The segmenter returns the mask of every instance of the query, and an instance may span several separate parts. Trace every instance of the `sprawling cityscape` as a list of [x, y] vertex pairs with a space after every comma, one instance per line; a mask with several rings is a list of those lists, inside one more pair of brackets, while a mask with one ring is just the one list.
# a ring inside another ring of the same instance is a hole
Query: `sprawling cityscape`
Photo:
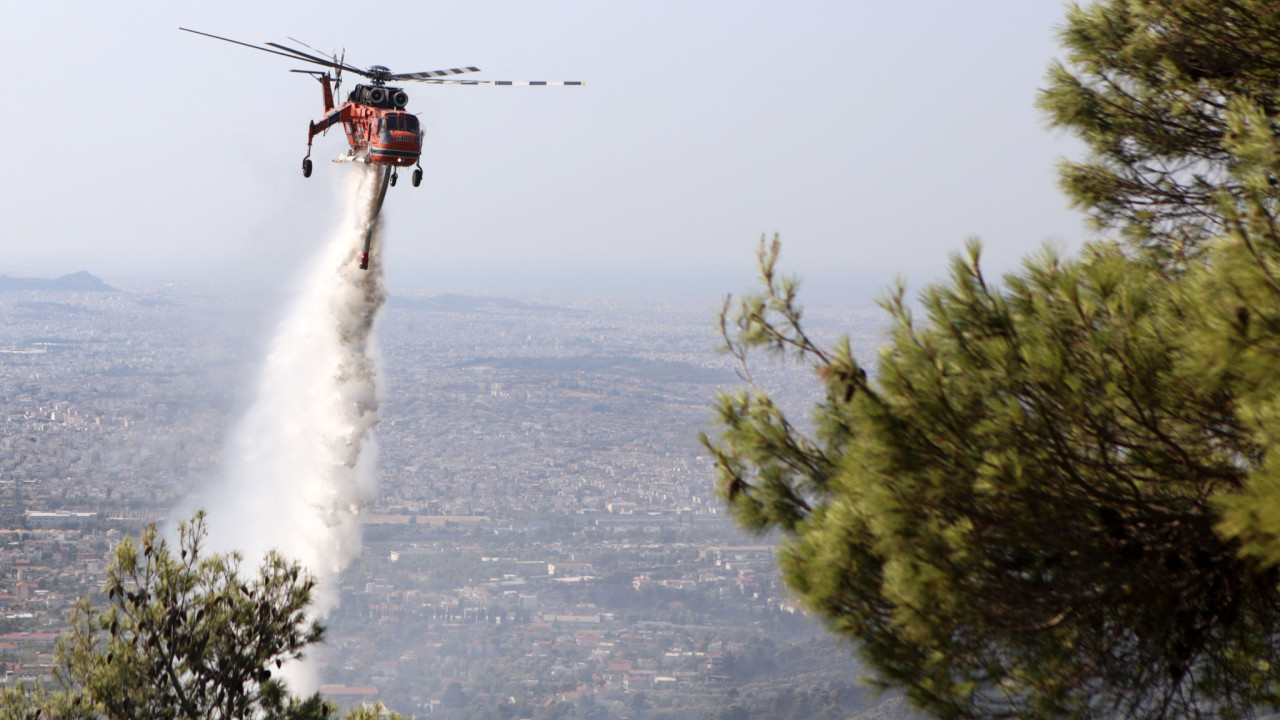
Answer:
[[[900, 697], [876, 695], [862, 680], [851, 648], [835, 643], [787, 594], [777, 578], [776, 539], [744, 536], [725, 516], [698, 433], [710, 430], [710, 404], [717, 391], [741, 384], [730, 359], [715, 353], [717, 301], [593, 297], [511, 298], [394, 291], [377, 329], [385, 382], [378, 431], [378, 501], [365, 515], [362, 555], [341, 576], [341, 602], [327, 619], [327, 641], [313, 653], [321, 660], [321, 693], [344, 706], [375, 702], [406, 716], [449, 718], [867, 719], [907, 717]], [[48, 676], [55, 641], [76, 599], [99, 592], [114, 545], [149, 522], [169, 523], [186, 497], [217, 485], [228, 435], [249, 402], [280, 298], [205, 286], [115, 281], [109, 285], [79, 276], [79, 282], [0, 285], [0, 538], [0, 661], [8, 683]], [[825, 338], [848, 332], [859, 357], [873, 359], [882, 316], [876, 309], [817, 309], [809, 317]], [[814, 388], [804, 368], [778, 363], [753, 377], [789, 407], [803, 411]]]

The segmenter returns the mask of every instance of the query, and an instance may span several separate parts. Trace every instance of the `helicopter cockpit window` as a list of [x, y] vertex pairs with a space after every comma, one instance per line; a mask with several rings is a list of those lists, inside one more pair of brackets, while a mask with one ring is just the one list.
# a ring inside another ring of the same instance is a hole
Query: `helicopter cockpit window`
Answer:
[[388, 114], [386, 117], [386, 126], [389, 131], [405, 131], [417, 134], [419, 126], [417, 117], [412, 115], [396, 114]]

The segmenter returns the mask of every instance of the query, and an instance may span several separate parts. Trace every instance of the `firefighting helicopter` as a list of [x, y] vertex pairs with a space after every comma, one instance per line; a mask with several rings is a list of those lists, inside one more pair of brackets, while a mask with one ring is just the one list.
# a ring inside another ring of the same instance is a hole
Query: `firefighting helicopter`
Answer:
[[[397, 168], [416, 165], [411, 180], [415, 187], [420, 185], [423, 175], [420, 159], [423, 135], [417, 116], [406, 111], [408, 96], [402, 88], [387, 86], [388, 82], [410, 81], [431, 84], [516, 86], [581, 86], [581, 81], [505, 81], [458, 79], [449, 76], [478, 72], [479, 68], [471, 66], [421, 72], [393, 73], [385, 66], [377, 65], [361, 68], [345, 63], [345, 53], [323, 57], [324, 53], [295, 39], [289, 39], [318, 54], [313, 54], [273, 42], [264, 47], [186, 28], [178, 28], [184, 31], [326, 67], [334, 71], [290, 70], [316, 77], [322, 86], [325, 116], [319, 121], [309, 123], [307, 153], [302, 162], [303, 176], [309, 178], [312, 172], [311, 150], [313, 139], [339, 123], [343, 125], [349, 146], [347, 154], [334, 158], [334, 162], [358, 162], [380, 166], [383, 171], [371, 217], [377, 217], [388, 186], [395, 186], [398, 178]], [[357, 84], [341, 105], [335, 105], [334, 97], [338, 95], [344, 70], [368, 79], [370, 84]], [[373, 223], [367, 232], [360, 267], [366, 269]]]

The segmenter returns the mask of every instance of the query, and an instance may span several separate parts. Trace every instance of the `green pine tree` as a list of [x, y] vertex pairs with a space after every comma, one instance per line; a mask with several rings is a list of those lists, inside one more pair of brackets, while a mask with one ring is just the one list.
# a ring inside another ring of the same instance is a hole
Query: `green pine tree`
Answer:
[[1063, 162], [1062, 177], [1067, 194], [1103, 227], [1119, 227], [1130, 239], [1168, 260], [1187, 256], [1223, 230], [1219, 190], [1236, 194], [1242, 189], [1231, 173], [1231, 158], [1224, 145], [1228, 131], [1227, 109], [1233, 101], [1248, 101], [1273, 119], [1280, 107], [1280, 6], [1268, 0], [1108, 0], [1083, 7], [1072, 3], [1061, 35], [1067, 54], [1066, 63], [1054, 65], [1040, 103], [1054, 126], [1068, 130], [1085, 143], [1090, 155], [1084, 162]]
[[1125, 243], [1091, 243], [1075, 259], [1042, 252], [996, 284], [981, 273], [977, 242], [953, 262], [950, 279], [923, 290], [923, 319], [914, 318], [899, 288], [883, 302], [895, 329], [872, 372], [857, 362], [847, 342], [821, 347], [805, 333], [795, 281], [777, 274], [777, 240], [761, 249], [762, 291], [726, 305], [722, 320], [725, 350], [740, 360], [747, 378], [753, 352], [787, 355], [812, 366], [823, 390], [806, 433], [755, 385], [718, 397], [715, 438], [702, 438], [716, 460], [722, 494], [740, 525], [761, 533], [781, 532], [783, 579], [834, 631], [853, 640], [879, 683], [902, 689], [914, 705], [943, 718], [1234, 718], [1280, 705], [1280, 469], [1272, 449], [1280, 442], [1280, 101], [1280, 4], [1231, 0], [1108, 0], [1071, 9], [1064, 32], [1069, 63], [1054, 68], [1042, 102], [1054, 124], [1077, 133], [1090, 149], [1086, 162], [1063, 164], [1063, 186], [1102, 226], [1121, 229]]
[[[84, 597], [71, 613], [72, 628], [59, 640], [56, 651], [54, 688], [37, 687], [31, 693], [8, 687], [0, 697], [0, 718], [7, 720], [85, 720], [105, 718], [109, 720], [329, 720], [338, 717], [337, 708], [316, 694], [303, 699], [292, 695], [277, 674], [284, 663], [301, 658], [305, 649], [323, 638], [323, 627], [306, 615], [315, 581], [298, 565], [273, 552], [264, 559], [254, 577], [242, 578], [238, 553], [208, 555], [203, 548], [205, 515], [200, 512], [181, 525], [178, 547], [171, 549], [151, 524], [137, 542], [127, 538], [116, 548], [103, 590], [108, 604], [100, 608]], [[362, 708], [347, 714], [348, 720], [372, 720], [377, 712]]]
[[805, 335], [792, 281], [776, 276], [777, 241], [761, 253], [765, 292], [744, 299], [724, 318], [726, 349], [745, 360], [755, 347], [793, 355], [812, 364], [825, 389], [807, 437], [758, 389], [722, 395], [717, 403], [719, 437], [703, 439], [716, 458], [722, 492], [740, 524], [759, 532], [783, 530], [782, 570], [786, 583], [837, 632], [854, 640], [878, 678], [939, 717], [1192, 717], [1230, 699], [1238, 707], [1273, 704], [1279, 699], [1280, 659], [1271, 629], [1280, 623], [1279, 576], [1268, 563], [1242, 553], [1239, 539], [1219, 533], [1220, 503], [1237, 496], [1264, 461], [1257, 434], [1237, 415], [1231, 375], [1207, 376], [1191, 351], [1205, 344], [1189, 299], [1193, 281], [1167, 275], [1111, 245], [1093, 245], [1074, 262], [1043, 254], [995, 287], [979, 271], [977, 244], [954, 263], [951, 282], [928, 287], [922, 297], [927, 319], [916, 323], [899, 293], [885, 303], [897, 330], [882, 351], [874, 383], [843, 342], [831, 351], [817, 346]]

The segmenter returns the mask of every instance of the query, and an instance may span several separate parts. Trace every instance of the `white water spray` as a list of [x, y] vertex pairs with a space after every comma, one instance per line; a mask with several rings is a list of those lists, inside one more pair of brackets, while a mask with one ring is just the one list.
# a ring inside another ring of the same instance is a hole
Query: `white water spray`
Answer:
[[[273, 549], [300, 563], [318, 580], [312, 612], [319, 619], [327, 615], [338, 603], [337, 577], [360, 552], [360, 517], [375, 499], [376, 428], [381, 394], [380, 364], [373, 339], [375, 320], [386, 299], [377, 233], [381, 170], [357, 165], [347, 191], [349, 205], [341, 225], [305, 275], [299, 293], [278, 328], [263, 368], [256, 396], [228, 443], [223, 479], [218, 487], [191, 503], [208, 511], [209, 550], [219, 552], [238, 550], [245, 556], [244, 571], [254, 571], [265, 553]], [[316, 672], [301, 666], [288, 673], [292, 691], [305, 693], [316, 690]], [[375, 234], [369, 270], [358, 269], [359, 257], [371, 223]]]

